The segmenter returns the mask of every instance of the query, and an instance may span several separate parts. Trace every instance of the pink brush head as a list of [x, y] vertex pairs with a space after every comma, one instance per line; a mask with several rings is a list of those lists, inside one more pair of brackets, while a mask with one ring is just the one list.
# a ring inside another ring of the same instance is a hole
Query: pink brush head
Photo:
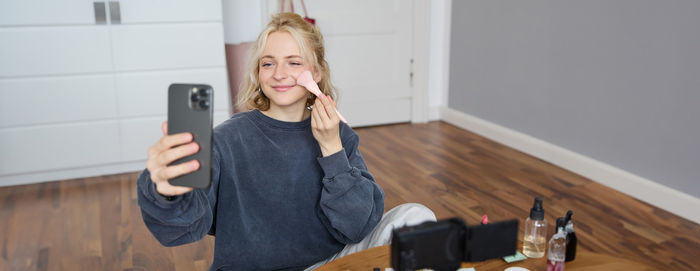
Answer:
[[[304, 87], [313, 94], [320, 98], [322, 96], [324, 96], [321, 91], [317, 84], [313, 79], [312, 75], [310, 71], [306, 70], [301, 73], [296, 79], [296, 83]], [[335, 110], [340, 120], [344, 122], [345, 123], [347, 123], [347, 121], [340, 113], [337, 109]]]
[[311, 72], [307, 70], [303, 72], [297, 77], [296, 82], [297, 84], [302, 86], [304, 87], [313, 94], [317, 96], [319, 96], [322, 94], [317, 84], [313, 79]]

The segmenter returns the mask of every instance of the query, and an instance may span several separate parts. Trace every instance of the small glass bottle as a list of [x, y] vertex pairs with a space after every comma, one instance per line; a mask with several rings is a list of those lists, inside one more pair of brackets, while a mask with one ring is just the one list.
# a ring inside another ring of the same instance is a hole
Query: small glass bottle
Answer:
[[572, 219], [573, 211], [569, 210], [566, 215], [565, 221], [566, 221], [565, 231], [567, 235], [566, 236], [567, 243], [566, 244], [566, 262], [573, 261], [576, 255], [577, 239], [574, 231], [574, 227]]
[[566, 223], [565, 219], [562, 217], [557, 219], [556, 234], [550, 239], [548, 248], [547, 261], [547, 271], [565, 271], [566, 246], [566, 236], [565, 227]]
[[536, 196], [533, 206], [530, 211], [530, 216], [526, 219], [524, 227], [523, 254], [530, 258], [540, 258], [544, 256], [546, 247], [547, 224], [544, 218], [544, 210], [542, 206], [542, 199]]

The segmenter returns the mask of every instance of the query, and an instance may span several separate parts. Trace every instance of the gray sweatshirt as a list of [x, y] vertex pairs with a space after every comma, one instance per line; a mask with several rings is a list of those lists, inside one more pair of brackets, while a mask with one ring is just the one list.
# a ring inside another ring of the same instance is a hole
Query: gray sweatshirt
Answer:
[[158, 194], [147, 169], [138, 177], [138, 200], [145, 224], [156, 238], [165, 246], [175, 246], [200, 240], [208, 233], [216, 236], [214, 259], [210, 270], [253, 270], [302, 269], [340, 251], [346, 244], [359, 242], [377, 225], [384, 211], [384, 194], [368, 171], [358, 148], [359, 141], [356, 133], [343, 122], [340, 126], [340, 135], [344, 149], [327, 157], [321, 157], [320, 148], [311, 131], [310, 118], [300, 122], [283, 122], [268, 117], [257, 110], [237, 114], [214, 129], [213, 142], [212, 185], [207, 189], [200, 189], [169, 199]]

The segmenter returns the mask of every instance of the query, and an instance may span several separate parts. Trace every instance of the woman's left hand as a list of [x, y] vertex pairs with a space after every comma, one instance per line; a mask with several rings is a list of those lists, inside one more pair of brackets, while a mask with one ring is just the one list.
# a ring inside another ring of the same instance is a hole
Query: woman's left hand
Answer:
[[336, 112], [336, 103], [328, 96], [323, 95], [316, 99], [312, 110], [311, 123], [313, 136], [319, 144], [323, 156], [325, 157], [333, 154], [339, 151], [343, 148], [339, 132], [339, 124], [340, 120]]

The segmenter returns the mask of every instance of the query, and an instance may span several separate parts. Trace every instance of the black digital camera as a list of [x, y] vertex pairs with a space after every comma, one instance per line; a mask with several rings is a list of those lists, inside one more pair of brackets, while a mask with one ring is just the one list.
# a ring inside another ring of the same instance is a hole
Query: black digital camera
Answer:
[[459, 268], [462, 262], [474, 262], [514, 255], [517, 248], [518, 219], [481, 225], [467, 226], [460, 218], [451, 218], [434, 222], [426, 222], [419, 225], [394, 229], [392, 233], [391, 256], [391, 263], [393, 268], [398, 271], [411, 270], [430, 268], [436, 270], [455, 270]]

